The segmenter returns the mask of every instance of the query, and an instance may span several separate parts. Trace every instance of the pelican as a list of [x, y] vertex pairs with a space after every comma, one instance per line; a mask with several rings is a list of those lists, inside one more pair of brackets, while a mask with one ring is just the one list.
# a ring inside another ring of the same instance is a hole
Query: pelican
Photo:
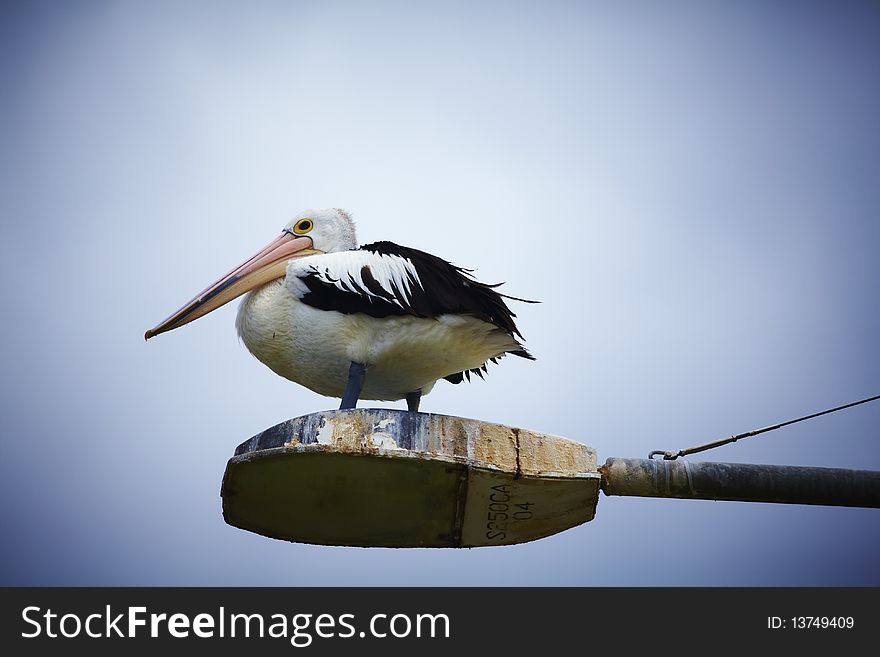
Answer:
[[339, 209], [303, 211], [285, 225], [280, 235], [261, 250], [216, 281], [156, 327], [145, 332], [145, 339], [181, 327], [246, 293], [236, 316], [237, 332], [250, 353], [276, 373], [322, 395], [341, 398], [340, 409], [355, 408], [359, 399], [395, 401], [406, 399], [408, 410], [418, 411], [420, 400], [442, 378], [457, 384], [474, 373], [482, 377], [488, 363], [508, 354], [531, 359], [504, 298], [534, 303], [502, 294], [489, 285], [477, 281], [469, 271], [423, 251], [383, 241], [358, 247], [354, 223], [346, 211]]

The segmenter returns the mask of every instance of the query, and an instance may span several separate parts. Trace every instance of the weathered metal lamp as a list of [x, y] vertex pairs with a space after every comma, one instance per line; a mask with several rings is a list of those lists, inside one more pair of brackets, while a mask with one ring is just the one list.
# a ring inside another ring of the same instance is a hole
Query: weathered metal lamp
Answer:
[[239, 446], [227, 466], [221, 490], [224, 518], [228, 524], [270, 537], [304, 543], [373, 547], [468, 547], [515, 544], [542, 538], [591, 520], [595, 515], [600, 489], [607, 495], [625, 495], [880, 507], [880, 472], [835, 469], [611, 458], [598, 467], [594, 449], [574, 441], [492, 423], [456, 417], [382, 409], [357, 409], [317, 413], [289, 420], [264, 431]]

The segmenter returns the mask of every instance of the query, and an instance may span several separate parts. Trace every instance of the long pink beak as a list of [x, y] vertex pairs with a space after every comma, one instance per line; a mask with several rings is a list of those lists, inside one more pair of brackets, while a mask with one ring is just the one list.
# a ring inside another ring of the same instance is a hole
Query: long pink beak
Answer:
[[312, 238], [296, 236], [286, 231], [256, 254], [212, 284], [156, 327], [146, 331], [144, 336], [146, 340], [156, 335], [182, 326], [218, 308], [248, 291], [285, 275], [286, 268], [289, 260], [294, 257], [302, 257], [322, 253], [312, 248]]

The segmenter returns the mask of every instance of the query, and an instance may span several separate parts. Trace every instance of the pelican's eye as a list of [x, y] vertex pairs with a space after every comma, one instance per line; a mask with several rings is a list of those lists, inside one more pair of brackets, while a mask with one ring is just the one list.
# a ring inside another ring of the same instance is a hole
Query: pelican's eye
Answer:
[[293, 232], [298, 235], [302, 235], [307, 233], [312, 230], [313, 226], [313, 220], [306, 218], [300, 220], [295, 224], [293, 228]]

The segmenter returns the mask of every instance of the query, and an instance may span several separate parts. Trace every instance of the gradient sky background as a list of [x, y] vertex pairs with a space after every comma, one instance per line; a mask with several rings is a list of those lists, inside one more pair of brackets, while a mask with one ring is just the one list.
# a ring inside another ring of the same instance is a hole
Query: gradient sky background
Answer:
[[[515, 295], [543, 300], [542, 306], [513, 305], [536, 362], [508, 359], [470, 386], [439, 383], [422, 410], [491, 420], [578, 439], [608, 456], [644, 457], [650, 449], [681, 448], [880, 393], [878, 291], [880, 276], [880, 11], [875, 3], [707, 2], [484, 3], [178, 2], [4, 2], [0, 15], [2, 90], [2, 381], [3, 455], [0, 459], [0, 585], [880, 585], [880, 512], [874, 510], [602, 497], [595, 521], [530, 545], [455, 551], [334, 548], [287, 544], [226, 526], [221, 517], [219, 486], [226, 462], [239, 442], [278, 421], [338, 405], [273, 374], [238, 344], [233, 325], [236, 303], [146, 344], [141, 335], [216, 277], [274, 237], [292, 213], [311, 207], [347, 207], [358, 222], [362, 243], [385, 238], [442, 255]], [[880, 404], [874, 403], [717, 450], [707, 460], [880, 469]]]

